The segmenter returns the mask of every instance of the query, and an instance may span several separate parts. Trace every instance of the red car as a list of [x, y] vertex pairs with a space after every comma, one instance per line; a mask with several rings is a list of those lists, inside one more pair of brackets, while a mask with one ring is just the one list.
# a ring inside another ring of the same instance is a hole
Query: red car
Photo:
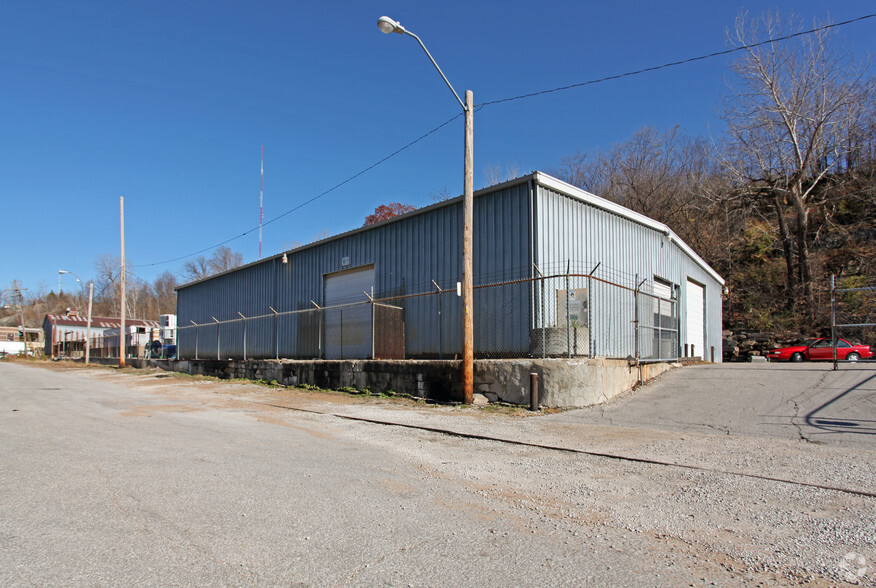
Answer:
[[[771, 361], [786, 361], [799, 362], [805, 360], [833, 360], [833, 353], [832, 340], [828, 338], [817, 338], [804, 341], [796, 345], [775, 349], [767, 353], [767, 358]], [[838, 360], [856, 361], [863, 359], [869, 359], [873, 357], [873, 353], [870, 347], [866, 345], [854, 345], [843, 339], [837, 339], [837, 356]]]

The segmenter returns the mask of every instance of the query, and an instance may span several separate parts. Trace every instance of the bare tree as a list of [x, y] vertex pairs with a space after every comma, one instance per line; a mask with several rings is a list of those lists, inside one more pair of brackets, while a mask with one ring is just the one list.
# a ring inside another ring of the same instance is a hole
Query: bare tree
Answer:
[[94, 261], [96, 276], [94, 282], [94, 307], [93, 311], [96, 316], [103, 316], [118, 317], [120, 313], [120, 290], [118, 283], [121, 267], [120, 258], [109, 254], [102, 254]]
[[575, 153], [562, 159], [558, 170], [554, 172], [563, 180], [667, 224], [687, 242], [693, 245], [703, 240], [703, 224], [709, 217], [703, 214], [704, 209], [715, 206], [717, 200], [714, 196], [718, 187], [714, 186], [712, 166], [704, 140], [688, 138], [676, 127], [663, 133], [648, 126], [636, 132], [629, 140], [616, 145], [606, 152], [599, 151], [593, 154]]
[[232, 269], [238, 267], [243, 264], [243, 256], [238, 252], [236, 252], [225, 246], [219, 246], [213, 253], [209, 262], [212, 273], [221, 273]]
[[156, 301], [156, 315], [176, 313], [176, 293], [175, 289], [178, 285], [178, 281], [175, 275], [168, 271], [166, 271], [156, 277], [152, 284], [152, 288]]
[[151, 287], [145, 280], [135, 275], [128, 273], [126, 281], [125, 297], [126, 303], [126, 316], [131, 318], [144, 319], [153, 316], [149, 308], [154, 297], [151, 291]]
[[[781, 19], [777, 14], [767, 14], [757, 20], [744, 13], [737, 18], [734, 30], [729, 33], [731, 43], [746, 50], [732, 66], [736, 81], [724, 103], [723, 115], [727, 128], [724, 163], [738, 180], [754, 188], [763, 187], [774, 208], [787, 258], [790, 262], [791, 228], [781, 226], [789, 209], [795, 221], [793, 242], [798, 270], [796, 277], [802, 287], [807, 318], [811, 320], [815, 311], [808, 237], [813, 193], [826, 176], [848, 161], [852, 136], [862, 113], [859, 105], [872, 100], [873, 86], [862, 77], [863, 68], [832, 45], [830, 31], [824, 30], [793, 39], [752, 46], [756, 42], [778, 38], [802, 29], [798, 18]], [[788, 289], [793, 291], [794, 271], [788, 267]]]
[[243, 255], [224, 246], [219, 246], [213, 253], [209, 259], [203, 256], [199, 256], [195, 258], [187, 260], [183, 266], [182, 273], [185, 278], [192, 281], [202, 279], [214, 274], [230, 270], [243, 264]]
[[198, 280], [207, 277], [212, 273], [211, 270], [209, 260], [204, 256], [202, 255], [186, 261], [183, 266], [182, 273], [185, 278], [192, 281]]
[[504, 165], [493, 163], [487, 165], [484, 169], [485, 178], [488, 186], [492, 186], [507, 181], [514, 179], [520, 176], [520, 165], [518, 161], [514, 161], [508, 162]]
[[428, 194], [433, 203], [436, 203], [444, 201], [454, 197], [445, 184], [440, 189], [434, 190]]
[[609, 183], [608, 178], [610, 174], [609, 164], [610, 160], [603, 152], [598, 152], [594, 155], [579, 151], [561, 158], [559, 167], [553, 170], [552, 173], [566, 182], [597, 195], [606, 195]]

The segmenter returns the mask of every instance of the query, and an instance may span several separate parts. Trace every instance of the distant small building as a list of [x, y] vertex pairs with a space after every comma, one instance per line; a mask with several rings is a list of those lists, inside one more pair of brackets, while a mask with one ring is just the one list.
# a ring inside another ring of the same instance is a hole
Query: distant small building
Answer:
[[160, 326], [161, 324], [160, 338], [163, 345], [176, 345], [177, 322], [177, 318], [175, 314], [164, 314], [160, 316]]
[[0, 352], [12, 355], [19, 355], [24, 354], [26, 349], [28, 355], [38, 354], [43, 346], [43, 333], [42, 329], [36, 328], [25, 328], [23, 338], [21, 326], [0, 326]]
[[[64, 314], [47, 314], [43, 323], [43, 330], [45, 334], [45, 354], [53, 357], [84, 357], [88, 328], [87, 316], [82, 316], [75, 310], [68, 309]], [[118, 342], [121, 319], [114, 317], [100, 317], [92, 316], [91, 321], [91, 347], [94, 357], [109, 356], [110, 351], [106, 349], [105, 339], [109, 331], [114, 329], [116, 357], [118, 354]], [[126, 330], [129, 336], [144, 335], [155, 332], [156, 336], [161, 325], [156, 321], [129, 318], [125, 320]], [[128, 355], [134, 355], [133, 349]]]

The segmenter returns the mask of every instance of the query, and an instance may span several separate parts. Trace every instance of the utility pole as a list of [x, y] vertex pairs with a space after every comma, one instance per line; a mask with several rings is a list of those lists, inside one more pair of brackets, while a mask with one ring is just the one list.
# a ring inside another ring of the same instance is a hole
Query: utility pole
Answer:
[[473, 92], [468, 89], [465, 93], [465, 113], [464, 206], [463, 251], [463, 303], [464, 309], [463, 332], [463, 404], [469, 404], [473, 402], [474, 375], [473, 362]]
[[120, 196], [120, 225], [121, 247], [121, 263], [120, 286], [121, 293], [120, 310], [121, 317], [120, 338], [120, 350], [119, 367], [124, 369], [125, 365], [126, 346], [125, 319], [126, 308], [125, 304], [126, 292], [126, 277], [125, 254], [124, 227], [124, 197]]
[[8, 292], [12, 292], [14, 295], [19, 308], [19, 310], [21, 321], [21, 326], [22, 340], [24, 347], [24, 356], [27, 357], [27, 337], [23, 301], [23, 292], [27, 290], [26, 288], [21, 288], [16, 286], [16, 280], [13, 283], [13, 288], [8, 289], [3, 291], [4, 296]]
[[27, 336], [25, 318], [24, 313], [23, 300], [23, 296], [22, 291], [20, 288], [17, 293], [18, 297], [19, 309], [21, 317], [22, 333], [22, 340], [24, 348], [24, 357], [27, 357]]
[[88, 307], [87, 330], [86, 339], [85, 360], [85, 364], [88, 365], [90, 360], [91, 332], [92, 312], [93, 290], [94, 285], [93, 280], [89, 282], [89, 298]]

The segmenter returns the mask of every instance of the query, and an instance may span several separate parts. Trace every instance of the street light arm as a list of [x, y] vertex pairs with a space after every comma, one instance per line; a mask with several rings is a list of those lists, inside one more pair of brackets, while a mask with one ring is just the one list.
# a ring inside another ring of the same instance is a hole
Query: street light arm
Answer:
[[446, 84], [462, 107], [464, 112], [468, 110], [468, 109], [451, 84], [420, 38], [415, 34], [403, 28], [403, 32], [416, 39]]
[[406, 34], [416, 39], [436, 69], [463, 109], [464, 112], [468, 110], [466, 105], [455, 90], [447, 78], [422, 41], [417, 35], [406, 29], [399, 23], [388, 17], [384, 16], [378, 20], [378, 26], [383, 33], [393, 33]]
[[84, 283], [80, 277], [74, 272], [66, 270], [59, 270], [59, 275], [62, 274], [69, 274], [76, 278], [76, 281], [80, 283]]

